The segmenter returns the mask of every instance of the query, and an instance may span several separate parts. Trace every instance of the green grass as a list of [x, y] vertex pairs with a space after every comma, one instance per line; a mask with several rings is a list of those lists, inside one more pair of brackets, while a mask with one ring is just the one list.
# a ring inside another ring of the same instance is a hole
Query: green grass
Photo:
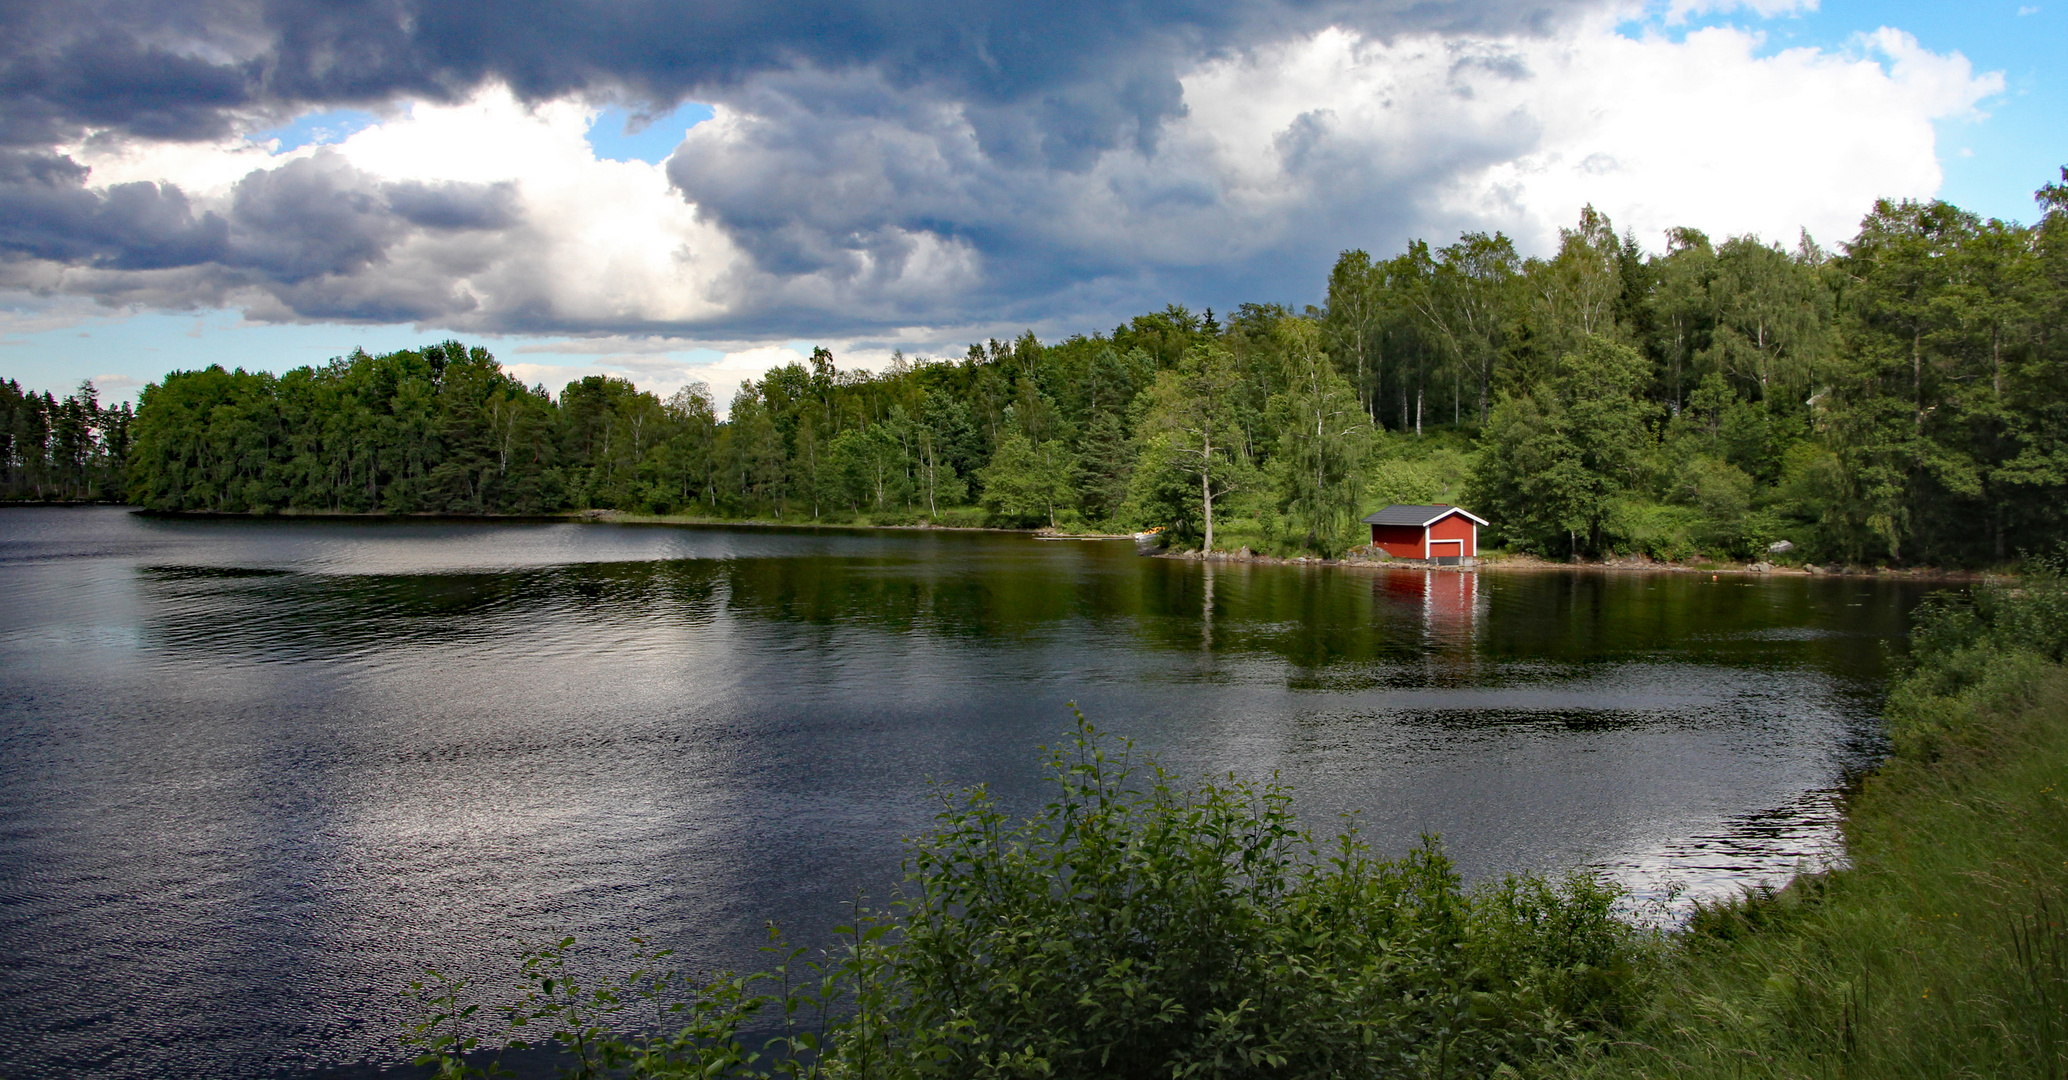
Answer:
[[2068, 804], [2068, 670], [2031, 652], [2002, 652], [1988, 638], [1941, 658], [1896, 688], [1888, 708], [1898, 754], [1860, 785], [1850, 801], [1846, 833], [1852, 867], [1699, 911], [1685, 930], [1662, 941], [1654, 982], [1631, 1026], [1592, 1055], [1546, 1065], [1546, 1074], [1595, 1077], [2060, 1077], [2068, 1074]]

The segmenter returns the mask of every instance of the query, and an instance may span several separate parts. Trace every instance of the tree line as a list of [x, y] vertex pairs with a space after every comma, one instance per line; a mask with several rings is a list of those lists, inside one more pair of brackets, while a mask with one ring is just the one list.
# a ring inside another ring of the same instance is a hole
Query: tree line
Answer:
[[1665, 251], [1649, 254], [1590, 207], [1547, 258], [1523, 258], [1503, 234], [1468, 233], [1445, 247], [1417, 241], [1390, 259], [1343, 252], [1316, 307], [1246, 304], [1223, 318], [1174, 305], [1098, 334], [985, 342], [955, 359], [894, 358], [885, 371], [841, 370], [826, 349], [743, 384], [724, 410], [697, 384], [664, 399], [621, 379], [592, 375], [553, 394], [510, 377], [486, 351], [452, 342], [273, 374], [212, 369], [174, 373], [144, 390], [126, 449], [130, 498], [154, 510], [541, 513], [596, 507], [669, 514], [879, 523], [931, 521], [1073, 528], [1167, 527], [1181, 544], [1334, 554], [1360, 543], [1358, 516], [1388, 502], [1459, 501], [1495, 523], [1489, 540], [1557, 558], [1611, 553], [1756, 558], [1783, 539], [1802, 557], [1857, 562], [1969, 564], [2005, 561], [2060, 537], [2068, 469], [2068, 357], [2059, 328], [2068, 309], [2068, 185], [2047, 185], [2033, 226], [1982, 218], [1943, 202], [1879, 201], [1838, 250], [1672, 229]]
[[0, 499], [43, 502], [123, 501], [127, 493], [127, 459], [133, 410], [126, 402], [110, 408], [100, 407], [97, 390], [87, 382], [62, 400], [47, 392], [25, 391], [16, 380], [0, 379]]

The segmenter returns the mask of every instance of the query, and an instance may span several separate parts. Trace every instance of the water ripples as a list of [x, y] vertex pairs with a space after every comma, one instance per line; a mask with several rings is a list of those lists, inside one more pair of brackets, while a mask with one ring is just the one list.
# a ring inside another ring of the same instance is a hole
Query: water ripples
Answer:
[[1650, 897], [1718, 894], [1835, 852], [1835, 783], [1875, 753], [1883, 642], [1900, 633], [1915, 587], [1829, 579], [1713, 584], [1690, 575], [1430, 574], [1186, 563], [1136, 558], [1127, 544], [1042, 544], [1003, 535], [497, 524], [162, 521], [109, 511], [0, 511], [0, 946], [12, 957], [0, 997], [0, 1075], [124, 1077], [257, 1075], [395, 1059], [396, 985], [425, 961], [505, 987], [515, 940], [575, 931], [609, 964], [625, 934], [644, 930], [699, 967], [752, 967], [767, 919], [809, 945], [859, 888], [884, 897], [897, 879], [901, 840], [928, 824], [931, 784], [986, 783], [1012, 807], [1042, 799], [1035, 748], [1061, 731], [1068, 700], [1190, 775], [1280, 776], [1317, 829], [1347, 814], [1384, 851], [1436, 830], [1468, 877], [1594, 865]]

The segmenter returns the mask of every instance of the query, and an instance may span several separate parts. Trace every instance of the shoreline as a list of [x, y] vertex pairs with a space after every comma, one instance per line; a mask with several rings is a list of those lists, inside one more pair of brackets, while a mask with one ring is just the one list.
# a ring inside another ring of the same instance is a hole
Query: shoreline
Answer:
[[[1641, 556], [1623, 556], [1597, 561], [1560, 561], [1523, 553], [1497, 553], [1478, 556], [1474, 566], [1442, 566], [1418, 560], [1362, 557], [1277, 556], [1242, 550], [1217, 550], [1206, 556], [1195, 549], [1154, 551], [1150, 556], [1178, 561], [1367, 569], [1412, 569], [1454, 572], [1507, 572], [1532, 571], [1671, 573], [1730, 575], [1744, 577], [1849, 577], [1971, 584], [2015, 576], [2000, 570], [1969, 570], [1939, 567], [1890, 567], [1770, 563], [1664, 562]], [[1133, 533], [1068, 533], [1045, 527], [1031, 529], [924, 522], [909, 524], [841, 523], [809, 519], [730, 518], [642, 514], [612, 509], [594, 509], [543, 514], [464, 514], [429, 512], [404, 514], [290, 509], [265, 514], [221, 511], [158, 511], [131, 507], [130, 512], [145, 517], [172, 520], [304, 520], [595, 524], [926, 532], [980, 532], [1027, 536], [1042, 541], [1133, 541]], [[54, 507], [127, 506], [119, 503], [5, 503], [0, 506]]]
[[2062, 579], [2043, 565], [2027, 582], [1997, 595], [2008, 608], [1986, 613], [1956, 641], [1944, 635], [1949, 613], [1941, 612], [1910, 636], [1916, 667], [1891, 679], [1881, 708], [1891, 744], [1879, 763], [1847, 784], [1840, 817], [1849, 864], [1697, 907], [1692, 919], [1658, 941], [1656, 979], [1619, 1035], [1547, 1074], [1571, 1077], [1744, 1077], [1755, 1060], [1763, 1076], [1819, 1075], [1839, 1061], [1844, 1076], [2052, 1076], [2026, 1067], [2057, 1064], [2063, 1043], [2052, 1026], [2062, 999], [2030, 997], [2035, 987], [2057, 995], [2064, 934], [2056, 905], [2068, 873], [2068, 831], [2057, 786], [2068, 751], [2068, 685], [2059, 633], [2032, 635], [2032, 616], [2060, 602]]
[[1558, 561], [1524, 553], [1479, 555], [1472, 566], [1442, 565], [1423, 560], [1347, 556], [1333, 559], [1316, 556], [1274, 556], [1243, 549], [1203, 553], [1195, 549], [1159, 552], [1154, 557], [1181, 561], [1367, 569], [1436, 570], [1446, 572], [1508, 572], [1531, 571], [1712, 574], [1745, 577], [1844, 577], [1911, 580], [1971, 584], [2011, 576], [2001, 572], [1930, 567], [1895, 568], [1805, 564], [1678, 562], [1663, 562], [1639, 556], [1593, 561]]
[[[566, 515], [562, 519], [588, 524], [648, 525], [677, 525], [727, 527], [740, 526], [765, 528], [855, 530], [987, 532], [1026, 535], [1040, 531], [989, 526], [955, 525], [925, 522], [910, 524], [838, 523], [812, 519], [796, 521], [764, 518], [740, 519], [694, 517], [674, 515], [647, 515], [615, 510], [588, 510]], [[1036, 537], [1045, 539], [1061, 537]]]
[[[611, 509], [596, 509], [538, 514], [510, 514], [429, 512], [395, 513], [289, 509], [266, 513], [223, 511], [163, 511], [138, 508], [130, 504], [104, 503], [96, 504], [27, 504], [36, 506], [59, 505], [123, 506], [136, 516], [168, 520], [230, 520], [253, 521], [284, 520], [391, 522], [414, 522], [669, 525], [811, 529], [995, 532], [1026, 535], [1040, 530], [930, 523], [908, 524], [838, 523], [807, 519], [721, 518], [639, 514]], [[1078, 539], [1075, 535], [1043, 538]]]

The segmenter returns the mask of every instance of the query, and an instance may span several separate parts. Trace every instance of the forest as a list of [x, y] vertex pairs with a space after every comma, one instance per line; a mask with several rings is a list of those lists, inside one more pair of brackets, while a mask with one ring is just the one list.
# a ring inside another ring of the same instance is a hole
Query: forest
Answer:
[[89, 387], [62, 401], [6, 387], [6, 497], [43, 500], [113, 496], [126, 462], [126, 499], [154, 511], [541, 514], [596, 508], [707, 518], [874, 524], [934, 522], [1099, 531], [1163, 525], [1178, 546], [1337, 555], [1361, 543], [1359, 516], [1391, 502], [1458, 502], [1493, 522], [1488, 542], [1553, 558], [1759, 559], [1787, 540], [1791, 559], [1891, 565], [1991, 565], [2051, 547], [2061, 535], [2068, 478], [2068, 180], [2039, 189], [2036, 224], [1986, 220], [1941, 201], [1879, 201], [1837, 249], [1672, 229], [1663, 252], [1649, 253], [1588, 207], [1549, 257], [1523, 257], [1503, 234], [1469, 233], [1442, 247], [1419, 241], [1389, 258], [1342, 252], [1318, 306], [1247, 304], [1222, 316], [1174, 305], [1099, 333], [1044, 343], [1031, 334], [971, 346], [962, 358], [895, 357], [882, 372], [840, 368], [826, 349], [742, 385], [725, 406], [696, 384], [664, 399], [617, 378], [588, 376], [554, 393], [516, 381], [484, 349], [451, 342], [376, 356], [361, 352], [279, 375], [218, 368], [173, 373], [143, 390], [136, 412], [100, 410]]
[[51, 394], [25, 391], [15, 379], [0, 379], [0, 499], [43, 502], [123, 501], [126, 490], [126, 461], [133, 410], [127, 403], [102, 409], [96, 389], [88, 382], [62, 400]]

